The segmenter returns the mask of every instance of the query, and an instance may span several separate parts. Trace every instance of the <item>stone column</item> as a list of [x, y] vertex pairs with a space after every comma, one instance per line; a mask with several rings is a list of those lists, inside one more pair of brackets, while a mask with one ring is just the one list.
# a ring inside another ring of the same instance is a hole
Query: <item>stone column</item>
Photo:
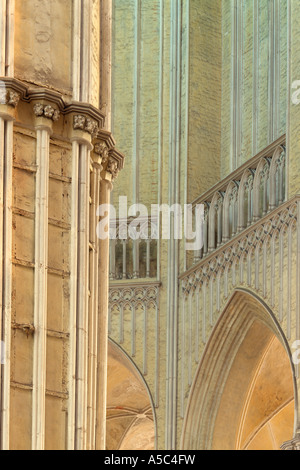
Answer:
[[44, 450], [45, 446], [46, 393], [46, 360], [47, 338], [47, 295], [48, 273], [48, 217], [49, 195], [49, 174], [50, 140], [53, 122], [58, 120], [60, 116], [60, 112], [47, 102], [39, 102], [34, 104], [33, 108], [35, 116], [36, 142], [36, 163], [37, 169], [36, 178], [35, 213], [35, 257], [34, 280], [34, 322], [35, 328], [34, 343], [33, 366], [33, 385], [32, 408], [32, 450]]
[[100, 202], [100, 186], [102, 166], [101, 167], [102, 158], [96, 151], [95, 147], [91, 159], [91, 175], [90, 214], [90, 259], [89, 261], [90, 283], [89, 287], [90, 291], [89, 304], [89, 337], [88, 352], [89, 356], [88, 375], [88, 431], [87, 450], [95, 450], [96, 436], [97, 392], [97, 352], [98, 330], [98, 317], [99, 295], [99, 241], [97, 237], [96, 228], [97, 219], [96, 215]]
[[[0, 253], [1, 279], [0, 286], [0, 339], [3, 343], [3, 360], [4, 364], [0, 366], [0, 406], [1, 411], [0, 432], [1, 436], [0, 449], [9, 450], [10, 399], [10, 357], [11, 335], [11, 303], [12, 281], [12, 177], [13, 151], [13, 122], [15, 118], [14, 110], [19, 102], [20, 95], [12, 90], [8, 90], [4, 84], [0, 81]], [[14, 72], [14, 22], [15, 0], [0, 0], [0, 76], [13, 76]]]
[[45, 409], [46, 387], [46, 351], [47, 329], [47, 279], [48, 257], [48, 209], [49, 187], [49, 143], [51, 128], [41, 125], [36, 126], [37, 140], [37, 164], [36, 187], [35, 226], [35, 269], [34, 304], [34, 316], [35, 334], [34, 338], [33, 391], [32, 442], [32, 450], [44, 450], [45, 440]]
[[14, 76], [14, 38], [15, 16], [15, 0], [0, 0], [0, 76]]
[[109, 132], [111, 129], [111, 82], [112, 60], [111, 54], [112, 52], [112, 0], [101, 0], [100, 5], [100, 20], [101, 42], [100, 46], [101, 48], [100, 79], [101, 84], [100, 91], [100, 107], [102, 112], [106, 115], [105, 127]]
[[[108, 303], [109, 281], [109, 238], [99, 241], [99, 296], [98, 319], [98, 357], [97, 386], [97, 413], [96, 436], [96, 450], [105, 450], [106, 420], [107, 386], [107, 358], [108, 336]], [[110, 195], [112, 188], [111, 175], [106, 171], [102, 173], [102, 179], [100, 189], [100, 204], [110, 204]]]
[[[99, 296], [98, 319], [98, 361], [97, 384], [97, 413], [96, 436], [96, 450], [105, 450], [106, 420], [107, 386], [107, 359], [108, 337], [108, 318], [109, 284], [109, 251], [110, 241], [108, 236], [106, 240], [99, 240]], [[100, 196], [100, 205], [110, 205], [111, 192], [113, 187], [112, 183], [118, 176], [119, 170], [123, 168], [124, 161], [124, 157], [113, 148], [109, 154], [105, 153], [102, 162], [104, 169], [101, 175]]]
[[0, 382], [1, 388], [0, 395], [1, 417], [0, 427], [1, 431], [1, 450], [9, 450], [10, 397], [11, 330], [12, 284], [12, 183], [13, 155], [13, 122], [15, 119], [15, 109], [20, 98], [19, 94], [0, 86], [0, 261], [1, 271], [0, 294], [0, 338], [3, 343], [3, 360], [4, 364], [0, 366]]
[[73, 178], [72, 205], [73, 209], [72, 218], [72, 233], [74, 237], [71, 244], [74, 248], [71, 270], [71, 301], [70, 320], [71, 342], [70, 381], [69, 426], [69, 441], [68, 445], [69, 449], [83, 450], [87, 449], [88, 395], [88, 346], [89, 324], [89, 241], [90, 231], [89, 227], [90, 219], [89, 215], [90, 197], [90, 158], [92, 134], [96, 129], [96, 124], [91, 122], [83, 115], [73, 115], [73, 130], [71, 139], [73, 143]]

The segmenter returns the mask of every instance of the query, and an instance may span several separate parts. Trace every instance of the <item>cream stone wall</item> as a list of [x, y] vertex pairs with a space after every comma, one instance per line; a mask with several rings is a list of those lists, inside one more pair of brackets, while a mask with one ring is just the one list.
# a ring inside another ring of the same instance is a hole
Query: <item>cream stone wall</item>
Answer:
[[[205, 347], [233, 292], [244, 289], [262, 300], [274, 315], [290, 349], [299, 335], [299, 202], [297, 198], [299, 182], [299, 107], [290, 102], [290, 84], [299, 78], [298, 42], [299, 2], [282, 0], [271, 1], [144, 0], [84, 1], [0, 0], [0, 79], [5, 81], [5, 92], [0, 95], [0, 258], [2, 275], [0, 333], [5, 343], [6, 365], [0, 369], [1, 391], [1, 449], [104, 449], [106, 429], [107, 381], [107, 333], [124, 351], [139, 371], [139, 385], [149, 387], [149, 414], [156, 427], [155, 441], [159, 449], [178, 449], [184, 441], [185, 420], [192, 387]], [[173, 239], [159, 241], [156, 268], [152, 279], [125, 279], [111, 284], [110, 299], [114, 304], [108, 319], [108, 241], [99, 242], [95, 237], [97, 205], [109, 202], [113, 182], [113, 201], [116, 205], [119, 195], [127, 195], [129, 204], [190, 203], [285, 132], [287, 136], [287, 202], [270, 214], [226, 246], [225, 256], [222, 247], [186, 274], [187, 261], [184, 244]], [[116, 150], [114, 137], [127, 158], [127, 166], [116, 182], [125, 157]], [[299, 371], [295, 367], [295, 380], [299, 387]], [[297, 409], [295, 430], [299, 427]], [[103, 111], [109, 116], [105, 125]]]
[[[242, 2], [222, 2], [223, 40], [222, 61], [222, 177], [249, 159], [286, 132], [288, 89], [288, 49], [287, 44], [289, 31], [288, 20], [289, 2], [279, 0], [274, 2], [246, 0]], [[233, 47], [235, 55], [230, 54]]]
[[[289, 180], [288, 193], [289, 197], [299, 193], [299, 159], [298, 157], [300, 148], [298, 139], [300, 110], [298, 105], [293, 104], [290, 100], [289, 105], [288, 136], [290, 149], [289, 154], [289, 165], [288, 176]], [[289, 70], [290, 74], [289, 78], [291, 84], [297, 80], [300, 72], [299, 49], [299, 32], [298, 28], [299, 16], [299, 4], [295, 1], [290, 1], [289, 18], [289, 32], [291, 44], [291, 53], [289, 58], [290, 62], [290, 66]], [[291, 95], [296, 90], [290, 90]]]
[[[113, 200], [117, 204], [119, 195], [127, 195], [130, 203], [139, 202], [149, 205], [154, 202], [179, 203], [191, 202], [224, 178], [229, 181], [231, 172], [239, 167], [287, 132], [287, 152], [290, 158], [287, 170], [290, 179], [289, 196], [297, 194], [297, 106], [290, 107], [290, 79], [297, 80], [297, 56], [297, 2], [273, 1], [181, 1], [179, 9], [169, 2], [152, 2], [152, 9], [147, 1], [124, 2], [115, 0], [113, 14], [113, 38], [112, 109], [114, 134], [126, 150], [127, 168], [115, 186]], [[145, 347], [148, 352], [148, 368], [144, 374], [156, 408], [158, 448], [180, 448], [184, 421], [192, 384], [206, 345], [227, 301], [236, 289], [244, 288], [264, 301], [277, 318], [291, 347], [299, 332], [297, 285], [299, 274], [297, 264], [298, 249], [297, 232], [294, 225], [291, 232], [283, 230], [280, 245], [275, 234], [276, 246], [256, 244], [247, 258], [242, 256], [226, 270], [224, 258], [218, 260], [215, 275], [210, 274], [215, 265], [208, 266], [205, 272], [200, 271], [186, 278], [192, 288], [187, 287], [184, 296], [177, 286], [177, 277], [185, 271], [189, 259], [184, 252], [184, 243], [160, 240], [158, 261], [159, 301], [158, 331], [154, 309], [145, 329], [144, 298], [137, 309], [136, 325], [132, 323], [132, 303], [122, 311], [112, 298], [114, 309], [111, 313], [110, 335], [133, 359], [140, 371], [144, 371]], [[111, 292], [122, 296], [127, 287], [131, 297], [137, 285], [131, 280], [111, 283]], [[145, 289], [149, 281], [140, 278], [140, 288]], [[289, 67], [289, 37], [291, 41], [291, 71]], [[228, 258], [237, 247], [228, 246]], [[136, 340], [134, 355], [131, 343]], [[142, 295], [137, 293], [136, 304]]]
[[34, 1], [28, 0], [16, 0], [16, 7], [15, 32], [15, 77], [37, 85], [50, 87], [57, 90], [68, 96], [72, 95], [72, 1], [55, 0], [50, 2], [41, 0]]
[[187, 184], [188, 188], [187, 195], [188, 202], [192, 201], [221, 179], [220, 169], [221, 131], [222, 67], [222, 58], [221, 54], [222, 48], [222, 29], [221, 2], [201, 1], [192, 0], [189, 4], [189, 69], [188, 73], [189, 78], [188, 89], [189, 96], [188, 123], [189, 128], [188, 143], [188, 161]]
[[[118, 196], [127, 195], [129, 207], [134, 202], [143, 203], [150, 209], [151, 204], [159, 203], [172, 204], [190, 201], [220, 179], [221, 107], [221, 4], [206, 2], [204, 10], [198, 2], [183, 2], [178, 9], [174, 1], [127, 1], [114, 1], [113, 14], [112, 130], [127, 156], [127, 164], [113, 191], [113, 202], [118, 205]], [[157, 270], [157, 279], [161, 284], [159, 291], [158, 318], [155, 309], [150, 305], [145, 326], [144, 307], [137, 301], [134, 327], [132, 323], [132, 308], [125, 306], [120, 319], [120, 308], [116, 305], [111, 313], [110, 335], [133, 359], [138, 368], [144, 373], [156, 410], [158, 448], [174, 447], [176, 377], [172, 369], [176, 368], [175, 334], [176, 323], [175, 312], [177, 273], [184, 269], [185, 258], [168, 240], [161, 240], [158, 247]], [[135, 282], [123, 281], [122, 286], [127, 286], [129, 290], [138, 292]], [[151, 287], [150, 281], [142, 280], [141, 289]], [[145, 347], [147, 359], [147, 370], [145, 374]], [[112, 293], [116, 284], [111, 282]], [[136, 342], [133, 354], [132, 341]], [[208, 166], [207, 159], [212, 163]]]
[[110, 2], [52, 1], [0, 1], [0, 33], [0, 259], [1, 263], [0, 312], [0, 334], [5, 346], [4, 363], [1, 367], [0, 420], [1, 449], [44, 450], [105, 449], [108, 307], [108, 242], [99, 240], [96, 235], [97, 217], [96, 212], [100, 204], [109, 204], [112, 183], [124, 165], [124, 155], [117, 150], [108, 124], [104, 130], [105, 117], [101, 111], [100, 74], [107, 77], [110, 73], [107, 56], [105, 63], [101, 63], [102, 39], [110, 29]]

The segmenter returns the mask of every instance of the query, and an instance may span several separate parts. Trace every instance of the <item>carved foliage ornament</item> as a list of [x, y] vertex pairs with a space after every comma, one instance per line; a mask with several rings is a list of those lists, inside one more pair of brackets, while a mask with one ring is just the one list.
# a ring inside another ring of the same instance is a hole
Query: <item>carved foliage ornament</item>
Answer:
[[108, 163], [106, 171], [108, 171], [112, 176], [113, 180], [117, 179], [119, 173], [119, 169], [117, 161], [111, 158]]
[[96, 143], [94, 147], [94, 152], [102, 158], [102, 163], [107, 163], [109, 156], [108, 150], [107, 146], [103, 143]]
[[19, 102], [21, 97], [20, 93], [17, 92], [13, 90], [8, 90], [4, 87], [3, 86], [1, 87], [0, 85], [0, 104], [12, 106], [12, 107], [16, 108]]
[[55, 122], [59, 120], [60, 116], [60, 111], [54, 108], [50, 105], [46, 105], [46, 106], [40, 103], [38, 103], [34, 105], [34, 114], [38, 117], [44, 117], [51, 120]]
[[95, 121], [83, 115], [75, 115], [73, 124], [74, 130], [81, 130], [87, 132], [92, 135], [96, 135], [99, 129], [98, 123]]

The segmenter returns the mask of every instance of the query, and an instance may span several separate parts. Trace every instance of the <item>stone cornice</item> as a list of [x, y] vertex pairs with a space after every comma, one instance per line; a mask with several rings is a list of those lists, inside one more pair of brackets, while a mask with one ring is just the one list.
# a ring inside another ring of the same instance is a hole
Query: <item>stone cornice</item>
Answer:
[[67, 102], [61, 93], [50, 89], [39, 87], [33, 87], [32, 85], [28, 85], [14, 78], [0, 77], [0, 82], [4, 83], [7, 89], [17, 92], [20, 96], [20, 100], [29, 103], [33, 101], [37, 102], [41, 101], [44, 102], [48, 102], [56, 106], [62, 115], [76, 114], [85, 116], [86, 119], [90, 119], [97, 122], [99, 128], [103, 127], [105, 120], [105, 116], [96, 108], [92, 105], [88, 103], [73, 101]]
[[94, 146], [94, 152], [101, 157], [104, 171], [111, 175], [112, 180], [116, 179], [120, 170], [123, 169], [125, 157], [122, 153], [115, 149], [115, 140], [110, 132], [103, 129], [105, 121], [105, 117], [101, 111], [92, 105], [88, 103], [73, 101], [66, 101], [63, 95], [57, 91], [24, 83], [18, 79], [7, 77], [0, 77], [0, 85], [2, 85], [2, 91], [3, 105], [15, 109], [20, 101], [27, 103], [33, 103], [33, 110], [36, 117], [56, 122], [61, 115], [67, 116], [71, 116], [72, 122], [73, 130], [81, 135], [85, 133], [90, 135], [89, 139], [91, 139]]

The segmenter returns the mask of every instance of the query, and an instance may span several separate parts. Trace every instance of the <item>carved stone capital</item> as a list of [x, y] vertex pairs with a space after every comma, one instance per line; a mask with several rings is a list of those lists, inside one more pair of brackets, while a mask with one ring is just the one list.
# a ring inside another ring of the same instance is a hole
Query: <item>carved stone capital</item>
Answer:
[[94, 152], [98, 155], [99, 155], [102, 160], [103, 165], [104, 164], [108, 162], [109, 157], [109, 153], [108, 148], [105, 143], [96, 143], [94, 147]]
[[296, 436], [293, 440], [285, 442], [281, 447], [281, 450], [291, 451], [294, 450], [300, 450], [300, 433], [296, 435]]
[[120, 170], [119, 167], [118, 162], [112, 158], [109, 158], [109, 160], [107, 166], [106, 171], [112, 175], [112, 181], [115, 181], [117, 178]]
[[1, 87], [0, 85], [0, 104], [10, 106], [14, 108], [16, 108], [20, 100], [21, 96], [21, 94], [13, 90], [6, 89], [6, 87]]
[[96, 135], [98, 132], [99, 128], [98, 123], [94, 120], [84, 115], [74, 115], [73, 126], [74, 130], [80, 130], [88, 133], [91, 135]]
[[45, 105], [42, 103], [36, 103], [33, 107], [34, 113], [36, 117], [43, 117], [52, 120], [53, 122], [57, 122], [59, 120], [60, 116], [60, 110], [56, 109], [50, 105]]

